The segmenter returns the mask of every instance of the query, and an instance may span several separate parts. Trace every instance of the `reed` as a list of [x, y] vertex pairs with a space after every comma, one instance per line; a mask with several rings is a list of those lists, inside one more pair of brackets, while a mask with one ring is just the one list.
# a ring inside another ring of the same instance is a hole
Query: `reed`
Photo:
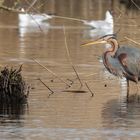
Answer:
[[74, 65], [73, 65], [70, 55], [69, 48], [68, 48], [66, 35], [65, 26], [63, 26], [63, 30], [64, 36], [65, 46], [68, 58], [69, 62], [71, 65], [76, 75], [78, 80], [79, 80], [80, 84], [80, 87], [84, 86], [83, 85], [78, 73], [77, 72]]

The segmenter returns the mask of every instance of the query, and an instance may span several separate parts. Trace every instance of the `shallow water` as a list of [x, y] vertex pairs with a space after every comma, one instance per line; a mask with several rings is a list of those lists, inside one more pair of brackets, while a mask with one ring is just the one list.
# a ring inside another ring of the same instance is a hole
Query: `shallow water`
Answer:
[[[135, 96], [132, 95], [128, 104], [126, 101], [126, 83], [124, 79], [119, 79], [109, 74], [100, 61], [100, 57], [105, 48], [100, 45], [96, 45], [95, 47], [80, 47], [80, 44], [92, 38], [94, 33], [98, 31], [88, 29], [89, 27], [80, 22], [66, 19], [54, 18], [48, 20], [46, 26], [43, 24], [39, 26], [44, 30], [42, 32], [37, 25], [20, 26], [20, 21], [17, 13], [10, 13], [6, 11], [1, 11], [0, 16], [0, 64], [3, 66], [7, 65], [17, 67], [21, 64], [23, 64], [23, 73], [25, 80], [32, 86], [28, 100], [28, 105], [24, 105], [19, 107], [8, 108], [0, 107], [0, 138], [3, 140], [39, 140], [68, 140], [70, 139], [77, 140], [81, 139], [86, 140], [106, 140], [132, 139], [136, 140], [140, 138], [140, 104], [134, 101]], [[76, 6], [77, 2], [74, 0], [68, 2], [61, 0], [53, 3], [48, 0], [47, 10], [44, 11], [55, 13], [60, 16], [71, 17], [81, 19], [97, 20], [104, 19], [105, 13], [107, 9], [113, 9], [114, 13], [114, 33], [120, 29], [118, 33], [118, 40], [123, 44], [137, 45], [127, 40], [124, 41], [124, 35], [136, 41], [139, 41], [139, 11], [136, 9], [128, 9], [118, 1], [112, 2], [83, 0]], [[65, 45], [65, 38], [63, 29], [63, 25], [65, 26], [67, 43], [69, 49], [71, 60], [83, 84], [82, 88], [80, 88], [80, 82], [76, 79], [76, 75], [68, 58]], [[33, 59], [37, 60], [40, 63], [48, 68], [67, 83], [70, 84], [72, 79], [74, 82], [71, 88], [67, 88], [67, 85], [58, 78], [35, 62]], [[55, 92], [49, 97], [48, 97], [51, 92], [37, 79], [39, 78]], [[134, 95], [136, 92], [136, 87], [134, 83], [131, 83], [131, 94]], [[91, 97], [91, 93], [86, 86], [85, 81], [95, 96]], [[71, 3], [71, 7], [67, 6]], [[96, 34], [93, 38], [97, 38]], [[56, 3], [54, 7], [52, 5]]]

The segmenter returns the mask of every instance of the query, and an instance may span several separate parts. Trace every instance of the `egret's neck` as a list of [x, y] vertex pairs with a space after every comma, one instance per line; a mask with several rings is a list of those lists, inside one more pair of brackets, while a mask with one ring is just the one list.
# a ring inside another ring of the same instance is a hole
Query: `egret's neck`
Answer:
[[105, 21], [109, 23], [113, 24], [113, 17], [107, 10], [106, 14]]

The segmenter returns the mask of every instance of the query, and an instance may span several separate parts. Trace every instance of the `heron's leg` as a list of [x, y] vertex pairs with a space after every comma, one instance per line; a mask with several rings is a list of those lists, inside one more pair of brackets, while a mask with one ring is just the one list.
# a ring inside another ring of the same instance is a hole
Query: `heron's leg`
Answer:
[[129, 97], [129, 80], [127, 78], [127, 101]]
[[140, 92], [139, 88], [140, 88], [138, 84], [138, 78], [136, 78], [136, 84], [137, 88], [136, 97], [136, 101], [140, 102], [139, 101], [139, 90]]
[[139, 90], [139, 86], [137, 82], [136, 84], [137, 88], [137, 90], [136, 94], [138, 94]]
[[139, 88], [138, 82], [136, 82], [137, 90], [136, 95], [135, 93], [135, 98], [138, 103], [140, 101], [139, 96], [140, 86]]
[[135, 77], [136, 85], [137, 86], [137, 90], [136, 94], [138, 94], [139, 90], [138, 79], [138, 77]]

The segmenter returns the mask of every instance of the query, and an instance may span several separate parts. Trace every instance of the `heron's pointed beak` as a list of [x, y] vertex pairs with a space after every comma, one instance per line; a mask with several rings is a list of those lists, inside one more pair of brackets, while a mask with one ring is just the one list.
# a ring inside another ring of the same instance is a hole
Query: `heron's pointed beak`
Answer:
[[102, 44], [107, 42], [104, 40], [97, 40], [95, 41], [91, 41], [83, 44], [80, 46], [87, 46], [97, 44]]

